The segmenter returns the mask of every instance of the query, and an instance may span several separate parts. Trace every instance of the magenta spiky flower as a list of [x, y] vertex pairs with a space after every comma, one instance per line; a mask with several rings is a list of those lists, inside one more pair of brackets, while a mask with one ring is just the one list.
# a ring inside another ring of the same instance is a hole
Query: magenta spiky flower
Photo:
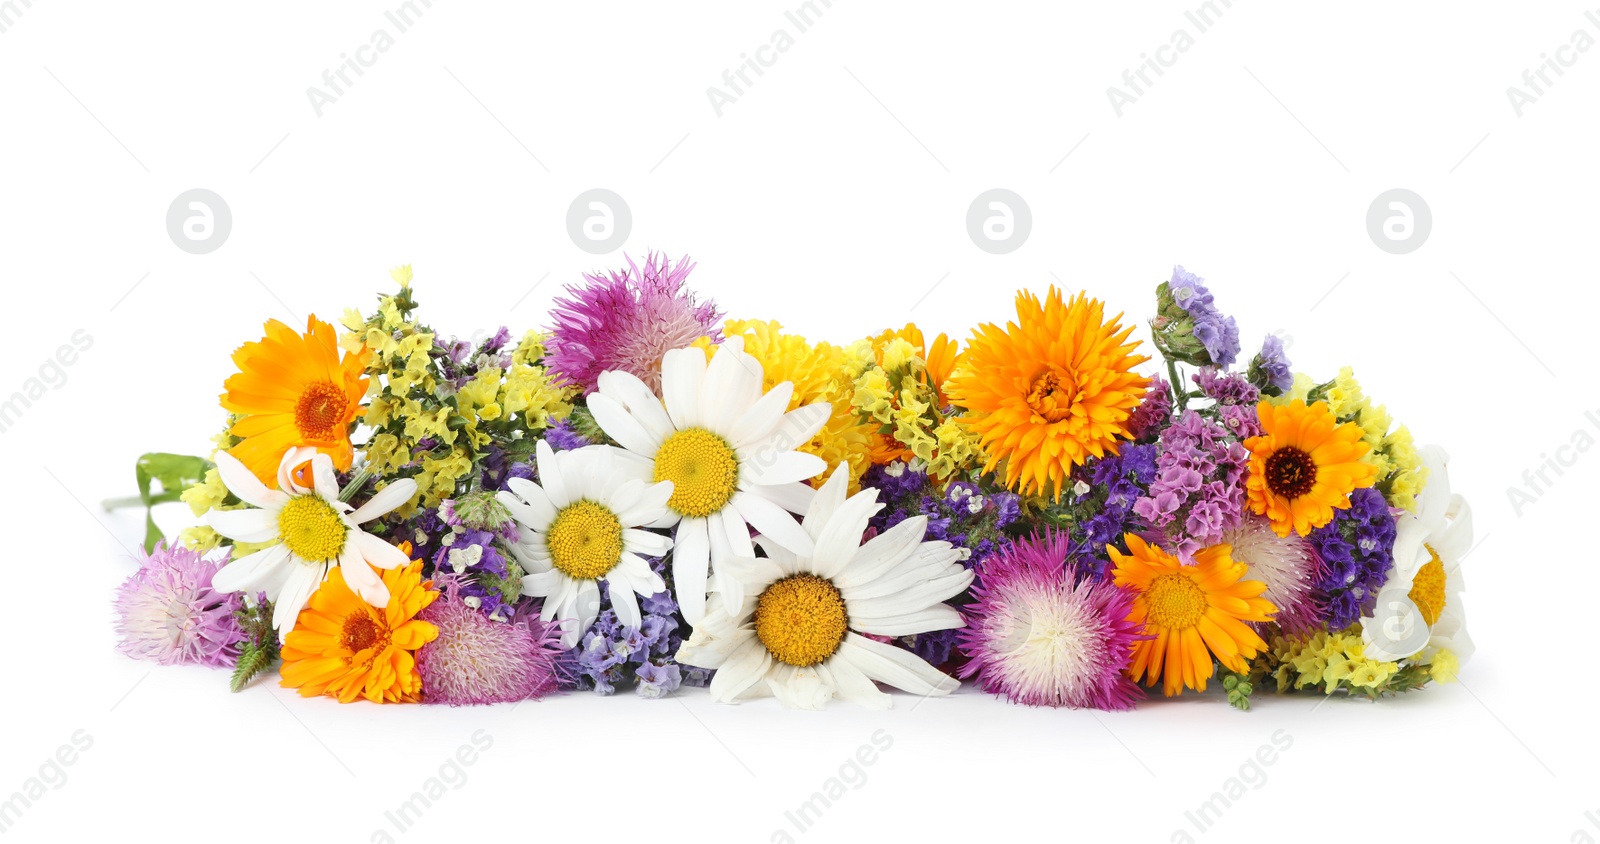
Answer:
[[438, 626], [438, 637], [417, 651], [417, 666], [421, 677], [424, 702], [456, 706], [518, 701], [541, 697], [558, 689], [556, 661], [561, 652], [559, 625], [540, 623], [536, 617], [505, 622], [494, 621], [468, 606], [460, 593], [461, 579], [445, 572], [433, 579], [442, 594], [418, 616]]
[[1321, 624], [1324, 608], [1320, 605], [1315, 585], [1326, 576], [1326, 566], [1311, 541], [1292, 532], [1287, 536], [1279, 537], [1266, 519], [1247, 513], [1237, 526], [1223, 533], [1220, 541], [1231, 545], [1231, 558], [1248, 566], [1248, 572], [1242, 579], [1260, 581], [1268, 586], [1262, 596], [1279, 609], [1273, 620], [1285, 631], [1291, 633], [1307, 632]]
[[140, 555], [140, 568], [119, 587], [114, 605], [117, 616], [118, 650], [128, 656], [165, 665], [198, 664], [214, 667], [230, 667], [236, 661], [244, 634], [233, 613], [243, 607], [243, 593], [223, 592], [212, 588], [212, 579], [226, 560], [206, 560], [202, 554], [181, 546], [171, 549], [163, 541], [151, 553]]
[[977, 676], [982, 689], [1025, 705], [1116, 710], [1130, 709], [1145, 693], [1123, 673], [1132, 659], [1132, 645], [1145, 638], [1137, 624], [1129, 621], [1133, 592], [1095, 578], [1086, 566], [1078, 566], [1078, 556], [1064, 533], [1047, 534], [1018, 540], [987, 560], [971, 590], [976, 601], [964, 608], [968, 625], [957, 631], [959, 648], [971, 659], [960, 671], [962, 679]]
[[611, 369], [629, 372], [659, 391], [662, 355], [669, 350], [686, 347], [704, 335], [718, 343], [722, 339], [718, 324], [722, 315], [711, 301], [700, 303], [683, 285], [694, 266], [686, 256], [670, 267], [664, 254], [649, 254], [642, 269], [629, 258], [627, 271], [585, 275], [586, 285], [567, 287], [571, 298], [555, 300], [552, 310], [553, 324], [544, 361], [549, 370], [583, 389], [585, 395], [595, 391], [600, 373]]

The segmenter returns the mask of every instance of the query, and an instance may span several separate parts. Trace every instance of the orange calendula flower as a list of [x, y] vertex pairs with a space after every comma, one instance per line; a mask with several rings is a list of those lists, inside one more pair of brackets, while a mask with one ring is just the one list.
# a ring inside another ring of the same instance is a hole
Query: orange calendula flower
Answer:
[[1121, 315], [1106, 320], [1102, 303], [1079, 294], [1067, 303], [1053, 285], [1044, 301], [1027, 291], [1019, 292], [1016, 302], [1018, 318], [1003, 329], [991, 323], [979, 326], [947, 385], [951, 401], [969, 412], [960, 419], [978, 433], [986, 457], [985, 473], [1005, 461], [1005, 485], [1028, 494], [1043, 494], [1049, 489], [1057, 499], [1073, 465], [1117, 451], [1119, 439], [1129, 439], [1125, 421], [1143, 398], [1150, 381], [1131, 370], [1149, 357], [1134, 354], [1139, 341], [1128, 342], [1133, 328], [1120, 325]]
[[221, 405], [239, 417], [229, 432], [243, 440], [228, 451], [246, 465], [263, 483], [272, 484], [283, 456], [291, 447], [311, 446], [333, 458], [337, 470], [349, 470], [354, 453], [349, 437], [350, 424], [363, 412], [360, 404], [369, 383], [364, 374], [370, 352], [364, 349], [341, 358], [334, 327], [312, 316], [303, 336], [277, 319], [265, 323], [266, 336], [260, 341], [245, 343], [232, 356], [240, 371], [227, 379]]
[[1253, 513], [1266, 516], [1279, 536], [1286, 536], [1291, 529], [1302, 536], [1332, 520], [1335, 510], [1350, 507], [1349, 494], [1357, 488], [1372, 486], [1376, 479], [1376, 468], [1360, 460], [1369, 450], [1361, 428], [1353, 422], [1339, 423], [1324, 401], [1309, 406], [1297, 399], [1279, 407], [1263, 400], [1256, 409], [1264, 434], [1246, 439], [1243, 444], [1251, 453], [1246, 500]]
[[1213, 657], [1233, 672], [1244, 672], [1247, 661], [1266, 649], [1266, 643], [1245, 621], [1267, 622], [1276, 611], [1270, 601], [1260, 597], [1267, 585], [1258, 581], [1242, 580], [1249, 567], [1232, 559], [1230, 545], [1213, 545], [1195, 553], [1195, 565], [1185, 565], [1177, 558], [1131, 534], [1124, 536], [1131, 553], [1125, 555], [1108, 545], [1115, 585], [1131, 588], [1136, 593], [1128, 620], [1143, 624], [1144, 632], [1154, 638], [1136, 643], [1128, 675], [1136, 682], [1148, 676], [1147, 685], [1154, 687], [1158, 676], [1163, 678], [1163, 695], [1177, 696], [1185, 687], [1203, 692], [1214, 670]]
[[414, 652], [437, 637], [438, 627], [415, 617], [438, 597], [430, 581], [422, 581], [420, 560], [381, 573], [391, 597], [385, 607], [373, 607], [348, 587], [339, 568], [333, 569], [303, 609], [282, 647], [281, 686], [298, 689], [302, 696], [328, 695], [345, 704], [361, 697], [376, 703], [415, 702], [421, 701], [421, 678], [416, 666]]

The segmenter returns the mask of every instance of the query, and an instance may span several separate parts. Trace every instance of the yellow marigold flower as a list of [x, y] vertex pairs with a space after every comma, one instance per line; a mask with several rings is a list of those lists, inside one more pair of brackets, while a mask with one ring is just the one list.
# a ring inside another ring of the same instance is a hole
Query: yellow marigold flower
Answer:
[[345, 584], [342, 567], [335, 567], [311, 597], [282, 646], [282, 687], [297, 688], [302, 696], [328, 695], [345, 704], [361, 697], [375, 703], [421, 702], [421, 677], [415, 662], [414, 652], [439, 636], [437, 626], [416, 616], [440, 594], [421, 576], [422, 562], [416, 561], [381, 573], [390, 597], [385, 607], [373, 607]]
[[1135, 354], [1139, 341], [1128, 341], [1134, 327], [1122, 327], [1120, 315], [1106, 320], [1102, 303], [1079, 294], [1068, 302], [1053, 285], [1043, 301], [1026, 290], [1016, 296], [1017, 321], [1002, 328], [990, 323], [978, 327], [947, 385], [951, 401], [969, 412], [962, 419], [978, 433], [987, 457], [983, 471], [992, 472], [1003, 460], [1005, 486], [1027, 493], [1052, 493], [1057, 499], [1072, 468], [1091, 457], [1117, 452], [1119, 441], [1130, 437], [1125, 422], [1143, 398], [1150, 381], [1132, 370], [1149, 357]]
[[743, 336], [745, 351], [761, 363], [764, 375], [762, 390], [770, 390], [783, 381], [792, 382], [794, 388], [787, 409], [791, 410], [819, 401], [828, 401], [831, 406], [830, 418], [816, 436], [796, 450], [821, 457], [832, 468], [842, 463], [848, 466], [851, 490], [858, 488], [860, 476], [871, 466], [872, 430], [862, 424], [853, 411], [851, 399], [855, 392], [844, 350], [825, 341], [810, 345], [803, 336], [784, 332], [777, 321], [727, 320], [722, 330], [726, 337]]
[[1279, 536], [1286, 536], [1291, 529], [1302, 536], [1332, 520], [1335, 509], [1348, 509], [1350, 493], [1356, 488], [1372, 486], [1377, 474], [1371, 465], [1359, 461], [1369, 448], [1361, 439], [1360, 428], [1350, 423], [1340, 424], [1322, 401], [1308, 407], [1299, 399], [1279, 407], [1263, 400], [1257, 410], [1264, 434], [1244, 440], [1244, 447], [1251, 453], [1249, 474], [1246, 481], [1247, 503], [1253, 513], [1266, 516]]
[[1131, 553], [1125, 554], [1107, 545], [1116, 585], [1134, 589], [1135, 595], [1129, 619], [1142, 625], [1144, 632], [1155, 638], [1136, 643], [1128, 674], [1135, 682], [1146, 676], [1151, 687], [1162, 677], [1164, 696], [1176, 696], [1185, 688], [1203, 691], [1214, 671], [1213, 658], [1235, 673], [1247, 671], [1247, 662], [1268, 646], [1246, 622], [1268, 622], [1277, 609], [1261, 595], [1267, 587], [1263, 582], [1242, 579], [1249, 567], [1232, 559], [1230, 546], [1221, 543], [1195, 553], [1195, 565], [1187, 565], [1132, 533], [1124, 536]]

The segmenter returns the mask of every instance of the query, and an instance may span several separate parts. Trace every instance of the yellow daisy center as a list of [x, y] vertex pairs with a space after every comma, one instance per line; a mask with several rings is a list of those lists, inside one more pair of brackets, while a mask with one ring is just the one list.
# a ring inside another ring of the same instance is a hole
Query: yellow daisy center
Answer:
[[739, 465], [734, 450], [723, 438], [703, 428], [689, 428], [674, 433], [665, 439], [656, 454], [653, 477], [654, 482], [673, 481], [674, 489], [667, 506], [681, 515], [694, 518], [704, 518], [723, 509], [736, 491]]
[[1027, 400], [1028, 404], [1040, 417], [1049, 422], [1060, 421], [1072, 415], [1072, 408], [1078, 401], [1080, 392], [1077, 388], [1076, 379], [1071, 372], [1065, 371], [1056, 366], [1052, 366], [1043, 373], [1034, 379]]
[[1317, 466], [1312, 457], [1303, 450], [1293, 447], [1283, 447], [1274, 451], [1265, 461], [1265, 481], [1269, 490], [1287, 499], [1298, 498], [1310, 492], [1316, 482]]
[[303, 436], [315, 439], [327, 439], [336, 437], [335, 427], [344, 421], [348, 408], [348, 401], [344, 393], [332, 383], [324, 381], [306, 385], [296, 402], [294, 414], [296, 426]]
[[821, 663], [837, 652], [848, 630], [848, 621], [842, 592], [828, 580], [808, 573], [783, 578], [771, 584], [759, 596], [754, 614], [755, 630], [758, 638], [775, 659], [788, 665], [805, 667]]
[[305, 494], [292, 497], [278, 513], [279, 534], [284, 545], [300, 559], [310, 562], [320, 562], [336, 559], [344, 548], [348, 531], [348, 527], [333, 506], [317, 495]]
[[1207, 595], [1192, 578], [1182, 573], [1167, 573], [1154, 578], [1144, 596], [1148, 612], [1149, 626], [1171, 629], [1184, 629], [1196, 626], [1203, 616], [1208, 604]]
[[623, 550], [622, 524], [611, 510], [595, 502], [582, 500], [563, 508], [551, 525], [546, 538], [554, 567], [575, 579], [592, 580], [608, 574], [618, 563]]
[[1446, 576], [1442, 560], [1431, 546], [1424, 545], [1430, 555], [1430, 560], [1419, 569], [1413, 579], [1413, 584], [1408, 596], [1419, 609], [1430, 629], [1438, 620], [1446, 602]]

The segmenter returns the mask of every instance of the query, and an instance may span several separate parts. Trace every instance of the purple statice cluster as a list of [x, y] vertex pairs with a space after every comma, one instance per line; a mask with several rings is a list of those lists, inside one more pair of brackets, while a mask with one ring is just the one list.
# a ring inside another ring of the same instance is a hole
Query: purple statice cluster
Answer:
[[1177, 266], [1167, 286], [1176, 305], [1185, 312], [1193, 323], [1193, 335], [1205, 348], [1211, 362], [1222, 367], [1232, 366], [1240, 350], [1239, 330], [1233, 317], [1222, 314], [1216, 307], [1212, 296], [1201, 278]]
[[496, 500], [493, 492], [484, 490], [444, 501], [437, 511], [423, 514], [417, 520], [417, 539], [424, 540], [434, 572], [451, 574], [461, 578], [460, 590], [462, 603], [494, 621], [508, 621], [515, 612], [520, 597], [521, 567], [510, 553], [509, 546], [519, 540], [518, 528], [509, 511]]
[[481, 343], [475, 343], [470, 340], [436, 338], [433, 353], [444, 380], [457, 391], [475, 378], [480, 370], [489, 367], [505, 369], [511, 365], [511, 336], [508, 328], [503, 326]]
[[1107, 545], [1116, 545], [1123, 551], [1122, 535], [1141, 526], [1134, 507], [1144, 496], [1157, 475], [1158, 446], [1154, 444], [1123, 445], [1118, 453], [1091, 459], [1073, 469], [1071, 495], [1066, 506], [1066, 520], [1070, 525], [1069, 535], [1082, 560], [1082, 565], [1096, 578], [1102, 577], [1110, 563]]
[[534, 480], [536, 474], [533, 463], [518, 461], [509, 451], [497, 444], [491, 443], [485, 451], [480, 479], [482, 489], [489, 491], [507, 490], [510, 479]]
[[1260, 352], [1252, 359], [1248, 368], [1248, 376], [1251, 382], [1263, 390], [1275, 394], [1281, 394], [1292, 389], [1294, 379], [1291, 365], [1282, 340], [1279, 336], [1270, 334], [1265, 337]]
[[1156, 462], [1157, 473], [1146, 494], [1134, 504], [1134, 511], [1147, 525], [1165, 535], [1166, 544], [1182, 561], [1192, 562], [1194, 553], [1221, 540], [1222, 533], [1238, 525], [1245, 502], [1244, 478], [1249, 464], [1249, 453], [1227, 429], [1191, 410], [1183, 412], [1163, 433]]
[[[1020, 498], [1012, 493], [1000, 491], [986, 492], [976, 484], [966, 481], [954, 481], [942, 486], [928, 476], [921, 463], [894, 462], [873, 467], [863, 476], [862, 485], [879, 489], [879, 499], [885, 506], [869, 523], [869, 532], [881, 532], [917, 515], [927, 516], [926, 541], [947, 541], [964, 552], [963, 565], [970, 569], [980, 569], [991, 556], [1005, 547], [1010, 541], [1009, 531], [1020, 517]], [[922, 659], [936, 666], [949, 663], [956, 640], [955, 630], [942, 630], [903, 638], [900, 642]]]
[[575, 450], [593, 444], [591, 440], [575, 429], [571, 417], [562, 419], [545, 430], [542, 435], [555, 451], [562, 451]]
[[1170, 421], [1173, 405], [1173, 397], [1170, 384], [1159, 375], [1153, 377], [1142, 402], [1131, 413], [1126, 425], [1130, 438], [1136, 442], [1145, 443], [1152, 442], [1159, 437], [1160, 431]]
[[[676, 664], [674, 658], [685, 632], [671, 588], [639, 600], [642, 621], [638, 628], [622, 626], [610, 606], [607, 584], [601, 580], [600, 586], [603, 609], [577, 646], [564, 654], [563, 663], [569, 687], [609, 695], [631, 679], [637, 686], [637, 693], [646, 698], [658, 698], [668, 695], [681, 685], [705, 686], [713, 673], [706, 669]], [[653, 558], [648, 562], [665, 581], [670, 576], [663, 560]]]
[[1214, 404], [1203, 412], [1212, 416], [1240, 440], [1263, 433], [1255, 406], [1260, 398], [1260, 390], [1242, 374], [1225, 372], [1214, 367], [1204, 367], [1192, 377], [1203, 396], [1212, 400]]
[[1370, 607], [1373, 598], [1386, 581], [1393, 564], [1393, 548], [1396, 535], [1396, 522], [1383, 494], [1375, 488], [1367, 487], [1352, 491], [1349, 508], [1335, 511], [1334, 521], [1312, 531], [1308, 537], [1325, 567], [1325, 574], [1313, 585], [1325, 606], [1325, 618], [1331, 630], [1341, 630], [1352, 624]]
[[637, 376], [655, 390], [660, 390], [660, 361], [667, 350], [686, 347], [704, 335], [714, 342], [721, 342], [720, 313], [712, 302], [699, 302], [684, 286], [693, 265], [687, 256], [672, 265], [663, 254], [649, 254], [642, 269], [630, 257], [627, 270], [585, 275], [586, 285], [568, 287], [568, 298], [556, 299], [550, 316], [553, 321], [545, 362], [551, 373], [581, 388], [585, 396], [597, 389], [600, 372], [619, 369]]

